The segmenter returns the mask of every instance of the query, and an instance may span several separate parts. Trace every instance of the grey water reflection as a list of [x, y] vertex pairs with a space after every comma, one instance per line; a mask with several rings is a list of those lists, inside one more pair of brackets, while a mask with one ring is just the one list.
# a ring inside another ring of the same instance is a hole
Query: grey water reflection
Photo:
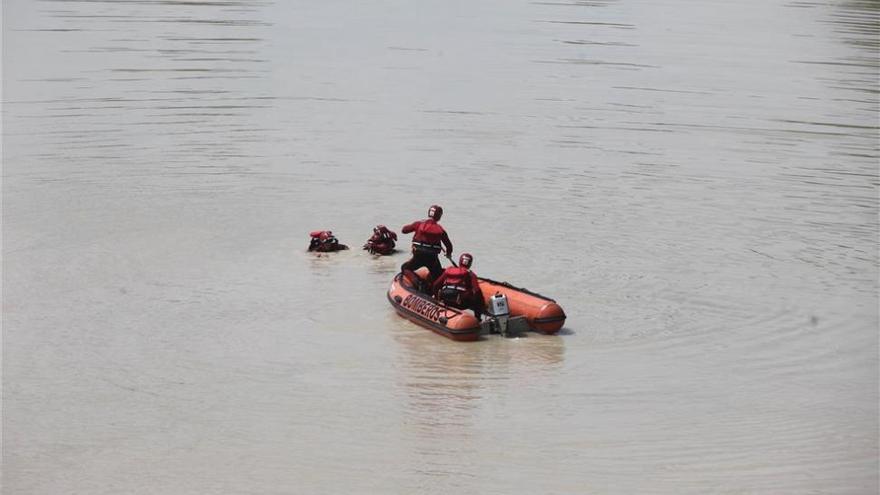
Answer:
[[553, 388], [545, 381], [553, 379], [564, 364], [566, 336], [543, 336], [534, 334], [520, 338], [508, 339], [494, 335], [466, 345], [442, 339], [394, 315], [394, 336], [399, 386], [405, 414], [404, 429], [405, 440], [413, 455], [408, 457], [407, 465], [412, 474], [429, 476], [438, 484], [430, 492], [437, 493], [460, 486], [461, 482], [481, 476], [478, 464], [485, 464], [487, 447], [482, 440], [485, 436], [507, 436], [506, 430], [522, 423], [518, 416], [528, 417], [533, 409], [542, 407], [532, 399]]

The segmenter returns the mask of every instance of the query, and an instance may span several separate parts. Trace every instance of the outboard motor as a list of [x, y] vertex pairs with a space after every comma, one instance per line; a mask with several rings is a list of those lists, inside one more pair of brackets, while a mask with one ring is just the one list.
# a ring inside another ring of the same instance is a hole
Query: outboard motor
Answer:
[[505, 336], [507, 335], [508, 322], [510, 314], [508, 302], [506, 295], [496, 292], [496, 294], [490, 297], [487, 312], [493, 318], [493, 325], [498, 332]]

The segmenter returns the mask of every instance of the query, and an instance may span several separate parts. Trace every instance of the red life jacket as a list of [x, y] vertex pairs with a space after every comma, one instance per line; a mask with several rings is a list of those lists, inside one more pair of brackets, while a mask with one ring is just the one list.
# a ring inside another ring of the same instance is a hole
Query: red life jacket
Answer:
[[365, 248], [369, 250], [371, 253], [386, 254], [391, 254], [395, 247], [395, 243], [391, 236], [380, 232], [381, 233], [376, 233], [369, 239]]
[[335, 251], [349, 248], [339, 243], [338, 239], [332, 234], [332, 231], [326, 230], [324, 231], [313, 231], [309, 233], [311, 238], [310, 242], [309, 251], [319, 251], [324, 252]]
[[334, 238], [332, 231], [326, 230], [322, 231], [314, 231], [310, 232], [310, 237], [318, 239], [323, 242]]
[[418, 243], [432, 247], [436, 247], [439, 253], [442, 237], [445, 232], [443, 228], [432, 219], [428, 219], [419, 223], [415, 230], [413, 239], [413, 243]]
[[471, 292], [471, 281], [470, 272], [468, 269], [461, 267], [451, 267], [446, 269], [445, 274], [444, 287], [453, 287], [467, 292]]
[[371, 239], [374, 242], [389, 242], [393, 244], [396, 239], [396, 235], [393, 235], [393, 233], [385, 232], [381, 232], [373, 235]]
[[386, 239], [397, 240], [397, 234], [386, 227], [382, 225], [377, 227], [379, 235], [381, 239]]

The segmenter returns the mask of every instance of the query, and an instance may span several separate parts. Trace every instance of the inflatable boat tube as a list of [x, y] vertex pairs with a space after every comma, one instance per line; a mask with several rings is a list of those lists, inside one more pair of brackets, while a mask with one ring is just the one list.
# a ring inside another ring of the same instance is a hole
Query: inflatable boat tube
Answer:
[[416, 290], [410, 280], [399, 273], [393, 279], [387, 294], [387, 298], [398, 314], [436, 333], [457, 341], [474, 341], [479, 339], [481, 330], [480, 323], [473, 314], [449, 306], [427, 295]]
[[532, 330], [548, 334], [553, 334], [559, 331], [564, 324], [566, 316], [561, 307], [551, 298], [530, 291], [524, 288], [516, 287], [506, 282], [501, 282], [479, 277], [480, 287], [488, 306], [490, 297], [497, 293], [501, 293], [507, 297], [511, 316], [525, 316]]

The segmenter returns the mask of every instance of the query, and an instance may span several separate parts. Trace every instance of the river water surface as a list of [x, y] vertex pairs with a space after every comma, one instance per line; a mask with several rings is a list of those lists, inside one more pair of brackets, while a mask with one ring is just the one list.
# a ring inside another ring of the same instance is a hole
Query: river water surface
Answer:
[[[878, 1], [779, 0], [348, 1], [9, 0], [3, 2], [3, 423], [2, 490], [4, 494], [451, 493], [874, 494], [878, 486]], [[384, 293], [405, 254], [377, 259], [358, 249], [322, 258], [305, 253], [309, 230], [328, 228], [357, 249], [379, 222], [395, 228], [424, 216], [430, 203], [440, 203], [456, 252], [473, 252], [477, 274], [522, 285], [556, 298], [569, 315], [562, 335], [455, 343], [396, 317]]]

